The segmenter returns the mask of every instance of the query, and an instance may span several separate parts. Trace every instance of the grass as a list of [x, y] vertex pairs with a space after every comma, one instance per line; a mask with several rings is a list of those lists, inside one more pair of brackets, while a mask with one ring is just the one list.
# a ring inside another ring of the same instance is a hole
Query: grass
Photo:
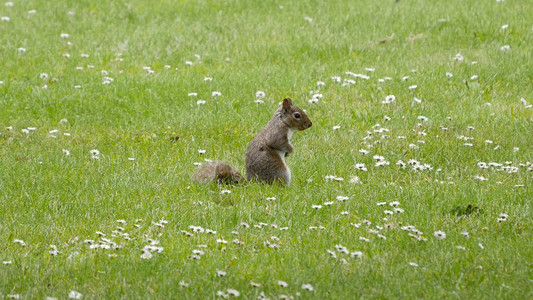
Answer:
[[[1, 27], [0, 112], [0, 260], [0, 297], [65, 299], [74, 290], [89, 298], [219, 298], [216, 292], [235, 288], [244, 299], [265, 297], [327, 298], [484, 298], [532, 299], [532, 149], [533, 113], [519, 99], [532, 103], [533, 7], [526, 1], [398, 1], [294, 1], [152, 1], [16, 1], [0, 8]], [[198, 163], [206, 158], [227, 161], [243, 172], [246, 147], [269, 119], [283, 97], [289, 97], [310, 116], [314, 126], [293, 136], [294, 153], [288, 160], [293, 176], [290, 188], [254, 184], [226, 187], [198, 185], [190, 180]], [[412, 159], [433, 167], [419, 172], [395, 165]], [[142, 250], [153, 239], [164, 251], [142, 260]], [[105, 245], [108, 238], [120, 249], [91, 249], [86, 240]], [[427, 241], [418, 241], [401, 228], [413, 224]], [[478, 167], [479, 162], [516, 166], [516, 172], [501, 171], [502, 166]], [[332, 75], [357, 81], [348, 87], [331, 80]], [[361, 259], [342, 253], [337, 245], [362, 253]], [[374, 155], [382, 155], [391, 165], [376, 167]], [[397, 200], [404, 213], [385, 214]], [[254, 103], [258, 90], [266, 92], [263, 105]], [[215, 234], [194, 232], [191, 225], [213, 230]], [[315, 104], [307, 102], [316, 92], [324, 96]], [[353, 77], [345, 71], [369, 75], [368, 80]], [[396, 96], [394, 103], [382, 104], [387, 94]], [[442, 241], [432, 235], [438, 230], [447, 233]], [[368, 171], [356, 170], [355, 163], [365, 163]], [[327, 181], [328, 175], [342, 177], [344, 181]], [[99, 159], [91, 158], [90, 150], [99, 149]], [[510, 216], [503, 222], [496, 221], [503, 212]], [[110, 84], [101, 84], [106, 76], [114, 79]], [[313, 291], [302, 289], [303, 284], [312, 284]], [[349, 183], [357, 175], [362, 184]], [[60, 254], [49, 254], [54, 244]], [[204, 251], [195, 260], [193, 250]], [[337, 196], [350, 197], [344, 202], [336, 200]], [[465, 61], [454, 60], [459, 52]], [[217, 277], [217, 269], [228, 273]]]

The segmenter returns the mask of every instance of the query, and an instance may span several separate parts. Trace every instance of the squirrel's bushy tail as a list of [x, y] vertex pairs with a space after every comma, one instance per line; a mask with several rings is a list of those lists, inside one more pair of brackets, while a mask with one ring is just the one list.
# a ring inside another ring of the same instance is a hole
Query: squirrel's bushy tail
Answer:
[[225, 163], [221, 162], [212, 162], [201, 165], [195, 174], [194, 177], [195, 180], [202, 183], [207, 183], [215, 181], [218, 184], [238, 184], [244, 182], [244, 177], [235, 169], [229, 165]]

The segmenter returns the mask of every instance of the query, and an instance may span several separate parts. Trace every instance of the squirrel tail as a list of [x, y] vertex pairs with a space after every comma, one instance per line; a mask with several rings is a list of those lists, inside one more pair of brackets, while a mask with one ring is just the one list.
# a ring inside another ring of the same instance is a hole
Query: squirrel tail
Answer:
[[201, 165], [195, 174], [194, 177], [195, 180], [202, 183], [207, 183], [211, 182], [216, 181], [217, 184], [238, 184], [244, 182], [244, 177], [235, 169], [229, 165], [225, 163], [219, 162], [211, 162], [206, 164]]

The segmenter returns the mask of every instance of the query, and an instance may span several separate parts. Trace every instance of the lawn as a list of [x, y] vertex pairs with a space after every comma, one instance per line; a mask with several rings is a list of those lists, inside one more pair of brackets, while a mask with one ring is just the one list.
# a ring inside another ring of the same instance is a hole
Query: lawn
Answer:
[[[394, 298], [533, 299], [533, 18], [533, 7], [528, 0], [372, 1], [167, 1], [69, 1], [15, 0], [0, 4], [0, 180], [0, 298], [27, 299], [217, 299], [221, 298], [264, 299], [389, 299]], [[207, 160], [227, 161], [243, 173], [246, 147], [270, 118], [285, 96], [306, 111], [314, 126], [293, 136], [294, 151], [287, 161], [293, 175], [289, 188], [249, 183], [233, 186], [202, 185], [191, 180], [196, 169]]]

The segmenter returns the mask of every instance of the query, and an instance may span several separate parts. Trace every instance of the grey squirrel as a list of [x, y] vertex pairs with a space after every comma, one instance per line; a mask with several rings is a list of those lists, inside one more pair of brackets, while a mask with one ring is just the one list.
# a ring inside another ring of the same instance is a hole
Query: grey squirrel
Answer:
[[[294, 149], [290, 142], [291, 137], [295, 131], [301, 131], [307, 129], [313, 125], [305, 112], [292, 104], [290, 97], [283, 100], [282, 106], [278, 108], [271, 119], [261, 131], [252, 141], [247, 149], [246, 158], [246, 173], [248, 181], [256, 180], [270, 184], [277, 183], [289, 186], [291, 178], [291, 173], [285, 162], [285, 158], [289, 156]], [[195, 175], [195, 180], [201, 182], [210, 182], [214, 180], [219, 184], [235, 184], [243, 182], [244, 178], [237, 170], [225, 163], [221, 162], [213, 162], [202, 165]]]

